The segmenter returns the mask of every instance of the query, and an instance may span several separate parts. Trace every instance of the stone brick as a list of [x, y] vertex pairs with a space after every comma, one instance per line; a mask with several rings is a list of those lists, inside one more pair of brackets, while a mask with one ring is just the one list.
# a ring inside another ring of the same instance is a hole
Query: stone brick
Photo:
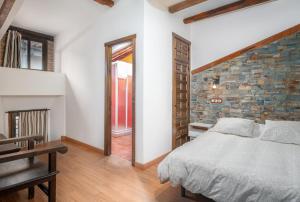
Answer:
[[[293, 35], [272, 43], [263, 47], [251, 51], [197, 74], [193, 75], [191, 81], [191, 121], [200, 121], [210, 123], [215, 123], [219, 117], [240, 117], [249, 118], [261, 123], [267, 119], [300, 120], [300, 32]], [[219, 97], [223, 99], [223, 104], [214, 104], [210, 103], [210, 98]], [[220, 76], [220, 83], [216, 89], [212, 89], [212, 84], [213, 80], [216, 76]]]

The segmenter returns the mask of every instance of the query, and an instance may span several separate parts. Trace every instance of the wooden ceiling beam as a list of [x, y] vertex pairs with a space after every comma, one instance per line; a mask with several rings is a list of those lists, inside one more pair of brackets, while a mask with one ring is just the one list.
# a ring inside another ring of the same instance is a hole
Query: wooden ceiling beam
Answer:
[[169, 11], [170, 13], [174, 13], [182, 10], [193, 6], [201, 3], [206, 1], [208, 0], [186, 0], [181, 2], [180, 2], [169, 7]]
[[133, 48], [132, 43], [131, 45], [122, 49], [118, 51], [112, 55], [112, 62], [113, 62], [124, 59], [124, 58], [133, 53]]
[[115, 6], [114, 5], [114, 1], [112, 0], [95, 0], [96, 2], [101, 4], [104, 5], [111, 7]]
[[222, 6], [218, 8], [204, 12], [198, 14], [185, 19], [184, 18], [184, 23], [187, 24], [201, 20], [215, 16], [238, 10], [244, 8], [272, 1], [270, 0], [241, 0], [236, 2]]
[[1, 29], [5, 22], [15, 2], [15, 0], [4, 0], [2, 5], [0, 9], [0, 29]]

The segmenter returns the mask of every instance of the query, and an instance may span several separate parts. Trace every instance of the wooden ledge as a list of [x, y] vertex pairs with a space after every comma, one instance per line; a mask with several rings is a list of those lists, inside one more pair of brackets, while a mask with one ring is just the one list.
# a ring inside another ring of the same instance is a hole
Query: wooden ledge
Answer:
[[281, 32], [265, 39], [235, 52], [219, 59], [214, 61], [210, 63], [192, 70], [192, 73], [193, 75], [201, 72], [211, 68], [222, 63], [232, 59], [241, 55], [251, 50], [258, 48], [260, 48], [266, 45], [279, 40], [283, 38], [294, 34], [300, 31], [300, 24], [297, 25]]

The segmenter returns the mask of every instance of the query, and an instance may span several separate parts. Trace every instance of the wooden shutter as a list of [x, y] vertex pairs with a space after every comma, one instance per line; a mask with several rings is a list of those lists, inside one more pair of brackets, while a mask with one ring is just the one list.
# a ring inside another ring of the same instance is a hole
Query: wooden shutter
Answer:
[[190, 116], [190, 46], [190, 42], [175, 34], [173, 34], [173, 106], [172, 108], [173, 118], [172, 122], [173, 126], [173, 149], [187, 142], [188, 138], [188, 127]]

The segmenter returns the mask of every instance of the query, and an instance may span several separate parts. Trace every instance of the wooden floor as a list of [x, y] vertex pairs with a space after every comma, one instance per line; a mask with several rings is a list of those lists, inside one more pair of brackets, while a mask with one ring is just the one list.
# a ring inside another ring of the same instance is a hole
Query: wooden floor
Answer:
[[[121, 202], [178, 202], [193, 201], [185, 198], [181, 198], [179, 188], [173, 188], [168, 184], [161, 185], [157, 177], [156, 166], [154, 166], [146, 170], [142, 170], [132, 167], [129, 161], [120, 158], [116, 156], [106, 157], [101, 154], [91, 151], [89, 151], [82, 147], [75, 145], [72, 143], [66, 143], [69, 149], [68, 153], [64, 155], [59, 155], [58, 162], [58, 169], [61, 171], [57, 178], [57, 202], [86, 202], [107, 201], [112, 202], [116, 201]], [[0, 198], [0, 202], [23, 202], [27, 201], [27, 191], [25, 190]], [[30, 202], [46, 202], [47, 199], [43, 193], [36, 187], [36, 197]], [[47, 159], [46, 155], [43, 159]], [[206, 201], [201, 199], [200, 201]]]
[[116, 137], [112, 136], [112, 154], [116, 155], [120, 157], [129, 161], [131, 161], [132, 157], [132, 136], [131, 134], [129, 135], [120, 136]]

